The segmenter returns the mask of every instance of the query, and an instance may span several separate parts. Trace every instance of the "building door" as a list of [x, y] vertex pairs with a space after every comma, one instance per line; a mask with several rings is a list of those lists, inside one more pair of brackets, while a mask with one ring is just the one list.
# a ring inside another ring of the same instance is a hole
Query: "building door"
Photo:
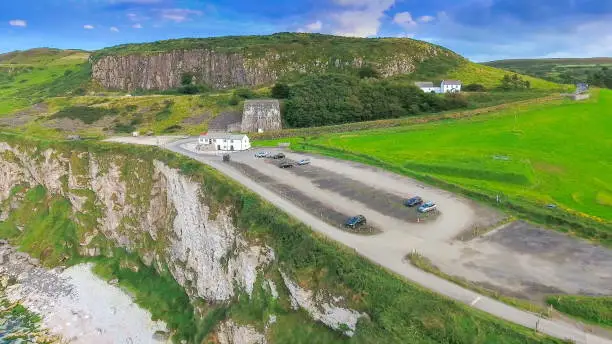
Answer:
[[231, 149], [229, 150], [234, 151], [234, 147], [235, 146], [231, 145]]
[[219, 145], [217, 145], [217, 150], [221, 150], [221, 146]]

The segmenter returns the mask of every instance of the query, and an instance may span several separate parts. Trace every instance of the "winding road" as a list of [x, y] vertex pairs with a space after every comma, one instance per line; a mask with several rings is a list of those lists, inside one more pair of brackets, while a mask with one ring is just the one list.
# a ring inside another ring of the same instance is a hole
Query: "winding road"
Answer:
[[162, 144], [164, 148], [191, 158], [206, 164], [212, 167], [238, 182], [292, 216], [324, 235], [354, 249], [358, 253], [379, 265], [416, 283], [426, 288], [475, 308], [513, 323], [521, 325], [560, 339], [568, 339], [579, 344], [612, 344], [612, 341], [587, 332], [573, 324], [560, 320], [542, 318], [535, 314], [518, 309], [450, 282], [437, 276], [425, 272], [403, 261], [403, 256], [398, 253], [386, 251], [370, 245], [367, 237], [356, 235], [341, 231], [244, 175], [229, 165], [222, 162], [219, 157], [194, 153], [181, 147], [185, 144], [195, 142], [195, 137]]

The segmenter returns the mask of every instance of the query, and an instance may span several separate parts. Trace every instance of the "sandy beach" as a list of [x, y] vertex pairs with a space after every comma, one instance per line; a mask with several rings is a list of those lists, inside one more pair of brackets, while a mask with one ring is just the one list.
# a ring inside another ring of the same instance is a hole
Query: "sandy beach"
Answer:
[[[42, 325], [47, 328], [54, 334], [61, 336], [67, 343], [104, 344], [124, 343], [128, 344], [163, 343], [169, 342], [165, 323], [151, 320], [151, 314], [134, 303], [131, 297], [119, 288], [106, 282], [93, 273], [91, 264], [76, 265], [65, 270], [49, 270], [33, 265], [25, 255], [13, 251], [4, 246], [4, 258], [0, 268], [0, 273], [4, 276], [9, 276], [15, 279], [16, 283], [6, 287], [6, 298], [13, 302], [19, 302], [30, 310], [42, 316]], [[6, 255], [6, 249], [13, 252]]]

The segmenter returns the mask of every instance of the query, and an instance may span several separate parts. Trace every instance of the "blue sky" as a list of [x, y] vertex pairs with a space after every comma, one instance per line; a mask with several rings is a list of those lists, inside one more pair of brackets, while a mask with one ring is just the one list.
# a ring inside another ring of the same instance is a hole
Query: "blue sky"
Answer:
[[612, 0], [341, 0], [141, 0], [2, 0], [0, 4], [0, 52], [37, 47], [75, 48], [91, 50], [123, 43], [151, 41], [170, 38], [254, 34], [268, 34], [287, 31], [316, 32], [350, 36], [371, 37], [379, 36], [412, 37], [445, 46], [475, 61], [509, 58], [544, 57], [587, 57], [612, 56]]

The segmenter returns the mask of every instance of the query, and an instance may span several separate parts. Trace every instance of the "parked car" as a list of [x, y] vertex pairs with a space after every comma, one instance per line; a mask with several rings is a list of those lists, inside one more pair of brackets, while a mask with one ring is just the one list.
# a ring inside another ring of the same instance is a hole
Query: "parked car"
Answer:
[[299, 161], [296, 163], [299, 165], [305, 165], [310, 164], [310, 159], [303, 159]]
[[286, 156], [282, 153], [277, 153], [277, 154], [270, 156], [274, 159], [284, 159], [285, 157]]
[[412, 207], [417, 206], [422, 204], [423, 202], [422, 198], [418, 196], [414, 196], [416, 197], [413, 197], [404, 201], [404, 205], [408, 207]]
[[268, 152], [259, 152], [255, 154], [255, 157], [258, 158], [264, 158], [269, 156], [271, 154]]
[[418, 209], [419, 212], [424, 213], [430, 212], [436, 209], [437, 207], [437, 206], [434, 202], [430, 201], [421, 205]]
[[366, 218], [362, 215], [358, 215], [356, 216], [351, 217], [345, 222], [345, 226], [350, 228], [354, 229], [359, 226], [367, 224], [366, 223]]
[[294, 166], [293, 163], [287, 162], [283, 162], [279, 164], [279, 167], [282, 168], [290, 168]]

